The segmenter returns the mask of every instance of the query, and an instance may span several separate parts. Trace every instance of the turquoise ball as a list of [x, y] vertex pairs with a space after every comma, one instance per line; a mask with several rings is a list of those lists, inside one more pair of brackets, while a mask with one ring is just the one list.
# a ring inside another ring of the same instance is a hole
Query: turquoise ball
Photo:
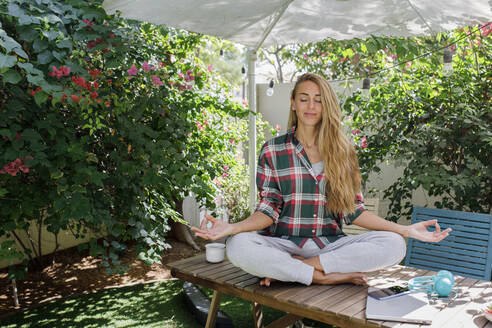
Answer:
[[451, 282], [451, 284], [454, 284], [454, 275], [449, 271], [445, 270], [441, 270], [437, 272], [436, 277], [437, 278], [448, 278]]
[[453, 284], [451, 280], [449, 278], [445, 277], [439, 277], [435, 282], [434, 289], [436, 293], [440, 296], [447, 296], [451, 293], [453, 288]]

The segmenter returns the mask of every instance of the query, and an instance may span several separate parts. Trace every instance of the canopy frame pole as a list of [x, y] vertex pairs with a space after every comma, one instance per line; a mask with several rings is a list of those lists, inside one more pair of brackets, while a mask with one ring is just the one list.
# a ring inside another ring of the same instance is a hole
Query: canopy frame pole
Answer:
[[255, 66], [257, 58], [257, 52], [289, 6], [294, 0], [287, 0], [274, 15], [270, 23], [264, 31], [261, 38], [254, 48], [249, 48], [247, 57], [248, 65], [248, 101], [249, 109], [255, 113], [249, 115], [248, 131], [249, 141], [248, 153], [249, 175], [250, 173], [249, 182], [250, 189], [249, 192], [249, 208], [252, 214], [256, 206], [256, 136], [256, 93], [255, 70]]
[[286, 10], [289, 6], [294, 0], [288, 0], [282, 5], [274, 15], [272, 20], [265, 30], [264, 31], [261, 38], [255, 47], [255, 50], [258, 50], [262, 45], [265, 40], [271, 32], [285, 12]]
[[256, 100], [255, 66], [257, 58], [257, 49], [250, 48], [247, 55], [248, 65], [248, 101], [249, 109], [254, 113], [249, 114], [248, 131], [249, 141], [248, 148], [249, 180], [249, 208], [252, 214], [256, 206]]

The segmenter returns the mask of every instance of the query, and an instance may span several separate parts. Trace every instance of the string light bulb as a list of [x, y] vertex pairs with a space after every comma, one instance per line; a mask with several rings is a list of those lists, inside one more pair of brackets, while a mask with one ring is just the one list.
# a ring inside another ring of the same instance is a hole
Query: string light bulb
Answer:
[[370, 79], [366, 77], [366, 78], [363, 79], [362, 86], [361, 94], [363, 99], [368, 100], [370, 99]]
[[274, 92], [274, 83], [273, 79], [271, 80], [270, 80], [268, 89], [266, 91], [266, 95], [270, 97], [271, 96], [273, 96]]
[[222, 49], [221, 48], [219, 54], [220, 52], [220, 56], [223, 56], [224, 54], [224, 50]]
[[243, 65], [241, 69], [241, 74], [244, 76], [246, 73], [246, 67]]
[[453, 73], [453, 69], [452, 62], [453, 55], [452, 51], [448, 48], [444, 49], [443, 60], [442, 72], [443, 76], [447, 77], [451, 75]]

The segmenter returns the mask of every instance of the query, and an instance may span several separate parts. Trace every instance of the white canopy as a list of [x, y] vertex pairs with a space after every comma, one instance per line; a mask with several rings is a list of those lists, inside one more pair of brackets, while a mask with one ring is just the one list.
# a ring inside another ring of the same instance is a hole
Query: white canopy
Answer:
[[338, 39], [365, 38], [371, 35], [405, 36], [430, 34], [463, 26], [490, 21], [492, 16], [492, 3], [486, 0], [308, 0], [222, 0], [218, 1], [200, 0], [105, 0], [103, 5], [108, 12], [113, 13], [118, 10], [126, 17], [215, 36], [243, 44], [256, 49], [261, 46], [316, 41], [330, 37]]
[[[261, 47], [279, 44], [300, 43], [323, 40], [329, 37], [339, 39], [364, 38], [374, 35], [405, 36], [431, 34], [468, 25], [484, 23], [492, 20], [492, 0], [298, 0], [115, 0], [104, 0], [103, 6], [110, 14], [120, 10], [123, 17], [169, 26], [218, 37], [246, 45], [250, 48], [248, 59], [248, 99], [250, 111], [256, 111], [255, 82], [255, 72], [256, 50]], [[256, 145], [255, 116], [250, 114], [249, 123], [250, 207], [253, 211], [256, 201], [255, 179]]]

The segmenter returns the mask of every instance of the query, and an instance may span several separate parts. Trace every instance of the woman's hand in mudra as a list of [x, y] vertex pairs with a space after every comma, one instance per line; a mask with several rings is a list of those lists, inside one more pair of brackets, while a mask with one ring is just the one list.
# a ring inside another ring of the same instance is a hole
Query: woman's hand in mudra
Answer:
[[[441, 231], [439, 225], [436, 220], [429, 220], [413, 224], [409, 226], [409, 237], [417, 239], [422, 241], [433, 242], [438, 242], [445, 238], [449, 235], [451, 228]], [[435, 231], [427, 231], [427, 227], [432, 225], [436, 226], [435, 227]]]
[[[191, 226], [191, 230], [195, 232], [195, 235], [204, 239], [211, 240], [216, 240], [227, 236], [232, 234], [233, 230], [232, 225], [219, 219], [213, 217], [207, 214], [201, 224], [200, 228], [192, 227]], [[207, 222], [212, 222], [212, 226], [209, 228], [207, 228]]]

